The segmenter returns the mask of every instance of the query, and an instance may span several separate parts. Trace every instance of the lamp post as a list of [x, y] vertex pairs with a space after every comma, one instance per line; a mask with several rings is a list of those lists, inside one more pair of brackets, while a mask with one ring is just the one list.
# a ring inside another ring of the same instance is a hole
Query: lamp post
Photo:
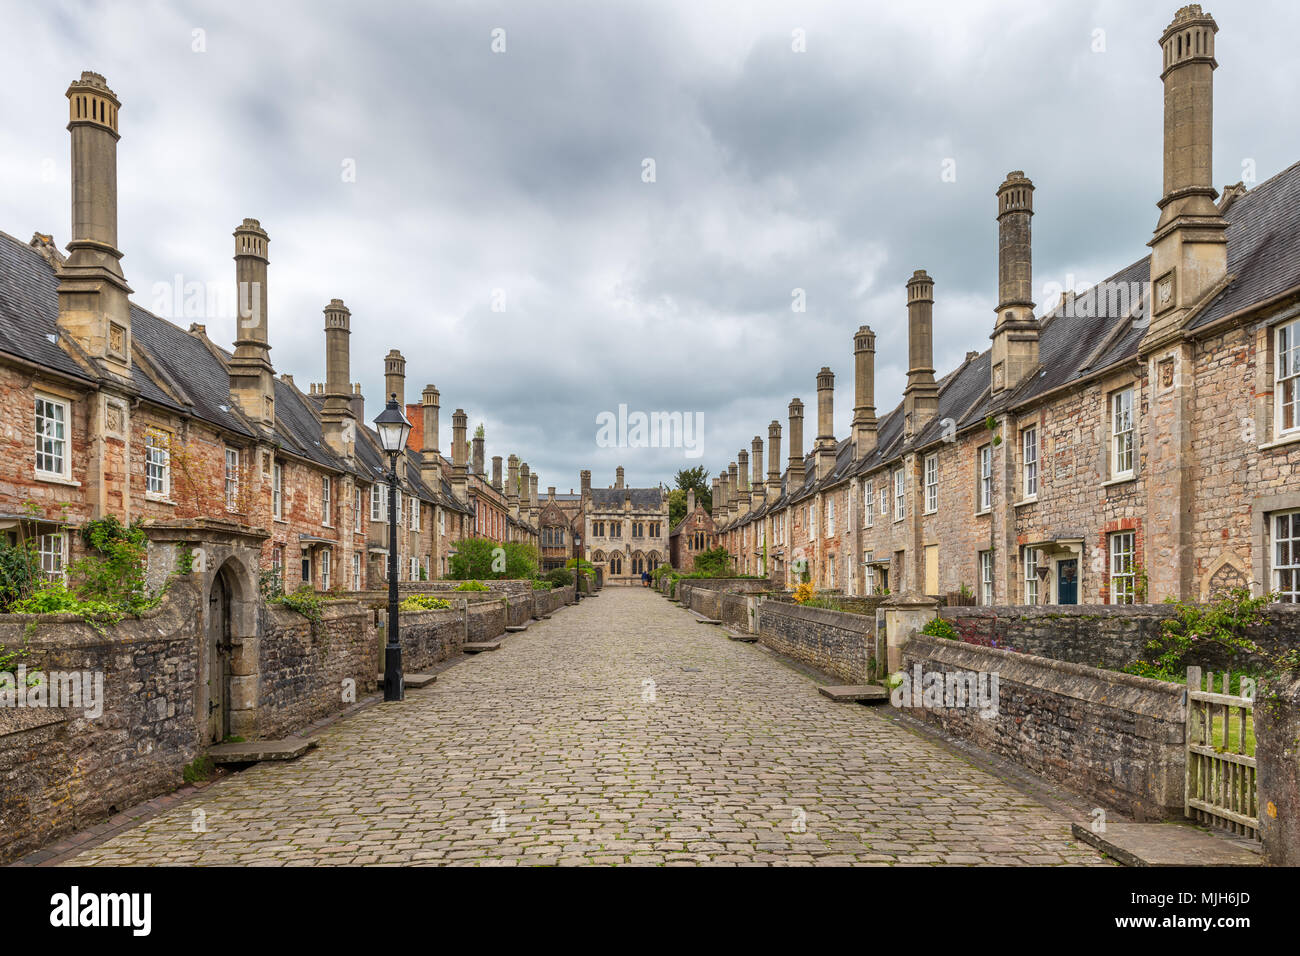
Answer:
[[384, 701], [401, 701], [404, 696], [404, 683], [399, 636], [397, 521], [397, 456], [403, 449], [412, 426], [400, 408], [393, 392], [384, 410], [373, 420], [382, 450], [388, 454], [390, 467], [388, 475], [389, 486], [388, 585], [388, 619], [385, 655]]
[[575, 603], [579, 603], [582, 599], [580, 578], [582, 558], [581, 557], [581, 535], [573, 531], [573, 537], [575, 556], [574, 581], [575, 591]]

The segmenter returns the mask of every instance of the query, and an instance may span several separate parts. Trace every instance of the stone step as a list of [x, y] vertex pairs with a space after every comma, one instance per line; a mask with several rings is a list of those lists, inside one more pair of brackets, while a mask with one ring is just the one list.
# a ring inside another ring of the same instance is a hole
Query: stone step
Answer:
[[508, 625], [504, 628], [507, 633], [518, 633], [526, 630], [528, 625], [524, 624], [525, 625]]
[[259, 740], [216, 745], [208, 749], [207, 754], [215, 764], [233, 764], [293, 760], [317, 746], [318, 738], [287, 737], [282, 739], [270, 740]]
[[[404, 673], [404, 687], [411, 689], [419, 689], [429, 685], [435, 682], [437, 678], [437, 674], [409, 673]], [[382, 689], [384, 685], [385, 679], [384, 674], [379, 674], [377, 680], [377, 687]]]
[[729, 629], [725, 629], [729, 640], [745, 643], [754, 643], [758, 641], [757, 635], [743, 632], [737, 632]]
[[493, 641], [479, 642], [469, 642], [464, 644], [462, 648], [464, 653], [471, 654], [498, 650], [501, 646], [502, 642], [498, 639]]
[[1213, 866], [1218, 867], [1263, 866], [1263, 860], [1257, 846], [1249, 841], [1226, 834], [1221, 836], [1209, 830], [1177, 823], [1147, 824], [1107, 822], [1103, 833], [1094, 833], [1089, 824], [1072, 823], [1072, 833], [1078, 839], [1100, 850], [1123, 865], [1133, 867], [1160, 866]]
[[818, 692], [836, 702], [883, 702], [889, 700], [889, 692], [884, 686], [867, 684], [865, 685], [823, 685], [818, 687]]
[[722, 621], [718, 619], [714, 619], [702, 617], [697, 618], [699, 623], [715, 625], [721, 625]]

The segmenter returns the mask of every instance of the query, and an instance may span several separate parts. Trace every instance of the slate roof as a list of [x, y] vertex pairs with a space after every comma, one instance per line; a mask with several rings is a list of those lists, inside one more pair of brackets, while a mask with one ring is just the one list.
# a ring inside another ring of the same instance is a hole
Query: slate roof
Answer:
[[591, 493], [591, 506], [593, 511], [613, 511], [623, 509], [627, 495], [631, 495], [632, 509], [642, 511], [656, 511], [664, 507], [664, 493], [659, 487], [653, 488], [592, 488]]

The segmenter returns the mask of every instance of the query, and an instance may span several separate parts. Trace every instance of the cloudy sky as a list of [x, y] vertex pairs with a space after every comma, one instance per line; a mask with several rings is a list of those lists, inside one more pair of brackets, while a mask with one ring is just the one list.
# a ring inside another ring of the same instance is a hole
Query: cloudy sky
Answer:
[[[396, 346], [408, 357], [407, 400], [432, 381], [442, 390], [444, 436], [456, 406], [487, 428], [488, 455], [518, 452], [549, 486], [575, 487], [583, 467], [605, 486], [622, 463], [633, 485], [669, 482], [678, 468], [702, 463], [714, 474], [798, 396], [813, 406], [816, 370], [827, 364], [837, 373], [835, 433], [845, 435], [852, 412], [852, 332], [865, 322], [878, 332], [876, 404], [882, 413], [897, 404], [906, 372], [905, 278], [922, 267], [936, 279], [936, 364], [941, 374], [988, 344], [996, 295], [995, 189], [1011, 168], [1035, 180], [1034, 256], [1040, 313], [1046, 287], [1095, 282], [1145, 254], [1160, 192], [1162, 105], [1157, 38], [1178, 5], [1109, 2], [901, 3], [554, 2], [74, 4], [8, 4], [0, 47], [0, 228], [26, 241], [36, 229], [68, 242], [69, 198], [65, 88], [84, 68], [103, 73], [123, 103], [119, 155], [120, 247], [137, 302], [158, 312], [176, 280], [233, 287], [232, 230], [245, 216], [258, 217], [271, 236], [270, 335], [275, 366], [304, 385], [323, 378], [323, 304], [339, 296], [353, 311], [352, 368], [374, 417], [382, 390], [382, 355]], [[1266, 178], [1300, 158], [1300, 70], [1296, 70], [1290, 1], [1209, 4], [1218, 22], [1214, 183]], [[619, 407], [703, 414], [703, 458], [688, 458], [684, 449], [598, 448], [596, 417]], [[221, 343], [235, 338], [231, 315], [189, 315]], [[792, 311], [795, 289], [806, 295], [806, 312]]]

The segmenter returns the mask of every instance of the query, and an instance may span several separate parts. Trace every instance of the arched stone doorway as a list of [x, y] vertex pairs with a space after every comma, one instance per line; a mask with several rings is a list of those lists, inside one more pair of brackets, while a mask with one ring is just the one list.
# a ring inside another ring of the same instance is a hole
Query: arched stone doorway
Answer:
[[224, 566], [213, 578], [208, 591], [205, 634], [205, 743], [219, 743], [230, 735], [230, 692], [231, 660], [233, 653], [231, 612], [233, 587], [230, 573]]
[[201, 659], [204, 672], [201, 676], [200, 723], [206, 743], [218, 743], [232, 735], [250, 738], [256, 736], [260, 645], [257, 628], [257, 609], [249, 579], [251, 573], [239, 558], [230, 556], [208, 579], [203, 630], [204, 646]]

